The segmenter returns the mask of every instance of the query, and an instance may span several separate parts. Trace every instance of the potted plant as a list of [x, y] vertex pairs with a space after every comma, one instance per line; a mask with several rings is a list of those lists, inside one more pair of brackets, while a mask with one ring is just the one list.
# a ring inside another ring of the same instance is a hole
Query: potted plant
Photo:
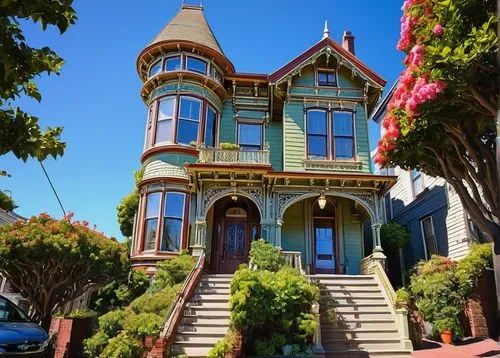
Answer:
[[458, 315], [454, 317], [446, 317], [436, 320], [434, 324], [435, 329], [440, 333], [441, 339], [443, 343], [447, 344], [451, 344], [453, 341], [453, 334], [462, 331], [458, 321]]
[[220, 148], [226, 150], [239, 150], [240, 148], [239, 144], [229, 143], [224, 142], [219, 144]]

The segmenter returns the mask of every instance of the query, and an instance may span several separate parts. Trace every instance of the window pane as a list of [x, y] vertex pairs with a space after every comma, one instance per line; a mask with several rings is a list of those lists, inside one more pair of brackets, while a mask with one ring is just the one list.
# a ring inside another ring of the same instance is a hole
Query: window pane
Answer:
[[160, 100], [158, 112], [158, 120], [166, 119], [169, 118], [173, 118], [175, 98], [171, 97], [169, 97], [164, 99]]
[[185, 119], [190, 119], [194, 120], [199, 121], [200, 118], [201, 102], [199, 101], [184, 97], [181, 97], [180, 104], [180, 106], [179, 117]]
[[173, 217], [182, 218], [184, 209], [184, 194], [178, 193], [170, 192], [166, 194], [165, 203], [165, 212], [164, 217]]
[[185, 120], [179, 120], [178, 125], [178, 129], [177, 142], [183, 144], [191, 144], [191, 142], [197, 142], [198, 134], [198, 122], [191, 121]]
[[161, 60], [160, 60], [156, 62], [150, 67], [149, 73], [149, 77], [151, 77], [161, 72]]
[[191, 57], [187, 57], [186, 64], [186, 69], [192, 71], [197, 72], [202, 74], [206, 74], [207, 66], [206, 62], [196, 58]]
[[157, 229], [158, 219], [147, 219], [145, 223], [145, 234], [144, 249], [145, 251], [150, 250], [155, 250], [155, 246]]
[[327, 155], [327, 140], [326, 136], [313, 135], [309, 135], [308, 138], [308, 157], [311, 159], [315, 158], [318, 159], [326, 159]]
[[422, 221], [422, 228], [427, 250], [428, 258], [429, 260], [431, 257], [431, 255], [436, 254], [438, 253], [436, 240], [434, 234], [432, 221], [431, 217], [429, 217], [423, 220]]
[[316, 254], [316, 268], [321, 269], [334, 269], [335, 265], [334, 249], [333, 240], [334, 238], [333, 227], [316, 223], [315, 224], [315, 244]]
[[325, 71], [320, 71], [322, 72], [318, 72], [318, 85], [323, 86], [336, 86], [336, 76], [335, 72]]
[[175, 57], [170, 57], [165, 60], [165, 70], [168, 71], [173, 71], [181, 69], [181, 60], [180, 56], [173, 56]]
[[307, 112], [307, 128], [308, 134], [321, 134], [326, 135], [327, 131], [326, 111], [319, 111], [311, 110]]
[[326, 83], [327, 81], [327, 75], [326, 73], [318, 72], [318, 82], [321, 83]]
[[258, 124], [239, 124], [239, 136], [238, 134], [239, 141], [239, 145], [243, 147], [245, 146], [249, 146], [248, 149], [252, 150], [257, 149], [255, 150], [261, 149], [261, 135], [262, 125]]
[[146, 218], [149, 218], [158, 217], [161, 193], [151, 193], [147, 195]]
[[[7, 300], [0, 297], [0, 321], [6, 320], [11, 321], [28, 321], [28, 319], [24, 313], [14, 305], [12, 304], [8, 301]], [[8, 332], [7, 328], [6, 326], [5, 330], [6, 334]]]
[[353, 153], [353, 140], [352, 138], [340, 137], [336, 137], [335, 140], [335, 157], [338, 158], [351, 158], [354, 156]]
[[205, 146], [210, 147], [214, 147], [215, 145], [216, 131], [216, 112], [210, 107], [208, 107], [207, 111], [207, 115], [205, 127], [205, 136], [204, 140]]
[[164, 120], [158, 121], [157, 126], [157, 130], [156, 134], [155, 143], [166, 142], [172, 142], [172, 130], [173, 132], [172, 123], [172, 119], [166, 119], [168, 120]]
[[163, 226], [163, 232], [160, 250], [163, 251], [174, 251], [176, 252], [180, 250], [180, 245], [182, 233], [182, 219], [169, 218], [165, 218]]
[[353, 136], [353, 117], [352, 113], [348, 112], [334, 112], [334, 135], [349, 136]]

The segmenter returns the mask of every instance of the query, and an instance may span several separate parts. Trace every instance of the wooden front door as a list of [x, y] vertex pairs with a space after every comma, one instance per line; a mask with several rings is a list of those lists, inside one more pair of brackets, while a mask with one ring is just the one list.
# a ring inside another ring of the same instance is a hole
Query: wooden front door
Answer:
[[247, 260], [247, 235], [247, 224], [246, 220], [229, 220], [225, 220], [224, 236], [222, 248], [222, 256], [219, 265], [219, 272], [224, 273], [234, 273], [237, 269], [239, 265]]

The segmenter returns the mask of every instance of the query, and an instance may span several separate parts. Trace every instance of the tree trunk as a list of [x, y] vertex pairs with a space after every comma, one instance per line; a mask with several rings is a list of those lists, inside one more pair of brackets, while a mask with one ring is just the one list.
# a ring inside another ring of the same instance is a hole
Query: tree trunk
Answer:
[[42, 317], [39, 324], [40, 324], [40, 326], [48, 332], [49, 330], [52, 317], [52, 315], [50, 314], [43, 317]]

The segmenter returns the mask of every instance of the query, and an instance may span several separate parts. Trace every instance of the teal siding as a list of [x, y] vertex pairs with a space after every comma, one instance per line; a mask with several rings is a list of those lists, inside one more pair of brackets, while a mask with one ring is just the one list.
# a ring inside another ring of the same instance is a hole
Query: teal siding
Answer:
[[293, 86], [313, 86], [315, 85], [314, 70], [312, 66], [306, 66], [308, 67], [302, 69], [301, 74], [300, 76], [295, 76], [293, 80]]
[[355, 120], [356, 141], [357, 149], [358, 160], [362, 162], [362, 172], [371, 172], [370, 161], [370, 153], [368, 133], [368, 125], [364, 105], [358, 103], [356, 107]]
[[306, 248], [305, 243], [306, 239], [305, 230], [305, 217], [303, 208], [304, 202], [302, 201], [291, 205], [286, 211], [283, 220], [281, 235], [281, 244], [284, 251], [300, 251], [302, 254], [302, 262], [305, 263], [311, 260], [306, 261], [305, 254]]
[[338, 72], [338, 83], [339, 87], [350, 88], [357, 88], [361, 89], [363, 88], [363, 84], [360, 78], [361, 77], [355, 76], [353, 78], [351, 71], [345, 67], [341, 67]]
[[234, 112], [232, 106], [232, 100], [228, 99], [224, 104], [222, 112], [220, 117], [219, 138], [219, 143], [236, 143], [236, 132], [235, 127]]
[[344, 265], [347, 265], [347, 274], [360, 274], [360, 263], [362, 259], [362, 226], [360, 222], [354, 221], [351, 212], [350, 200], [341, 200], [342, 224], [342, 229], [344, 248]]
[[304, 122], [304, 117], [303, 104], [299, 102], [292, 102], [284, 105], [284, 143], [286, 143], [284, 158], [285, 163], [284, 166], [284, 170], [304, 171], [302, 161], [305, 156], [305, 145]]
[[272, 166], [274, 170], [283, 170], [283, 137], [282, 122], [274, 120], [270, 122], [268, 127], [266, 128], [265, 137], [265, 142], [269, 143], [270, 149], [270, 159]]

